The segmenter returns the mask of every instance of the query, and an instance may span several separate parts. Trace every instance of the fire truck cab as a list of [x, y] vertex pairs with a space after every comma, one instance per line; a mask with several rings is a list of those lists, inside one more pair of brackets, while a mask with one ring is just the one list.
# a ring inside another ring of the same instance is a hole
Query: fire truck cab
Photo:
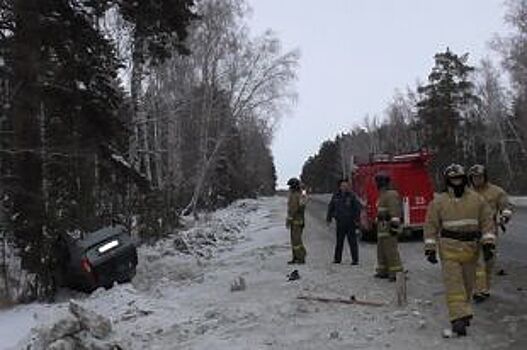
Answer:
[[356, 164], [352, 177], [352, 188], [363, 204], [360, 223], [363, 240], [376, 240], [375, 222], [377, 214], [377, 207], [378, 193], [375, 181], [375, 175], [380, 172], [384, 172], [390, 175], [392, 188], [396, 189], [401, 197], [402, 203], [403, 236], [411, 236], [415, 234], [421, 234], [425, 220], [426, 212], [428, 205], [433, 198], [434, 192], [433, 182], [427, 170], [427, 165], [431, 157], [429, 153], [422, 151], [414, 153], [402, 154], [393, 156], [384, 154], [372, 156], [369, 162]]

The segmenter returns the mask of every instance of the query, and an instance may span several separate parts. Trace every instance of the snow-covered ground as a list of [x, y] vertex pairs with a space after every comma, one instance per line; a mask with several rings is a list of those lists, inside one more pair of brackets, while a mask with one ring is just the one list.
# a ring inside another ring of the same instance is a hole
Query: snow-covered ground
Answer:
[[[375, 257], [373, 245], [361, 246], [361, 266], [330, 264], [334, 234], [319, 221], [308, 219], [305, 237], [308, 253], [308, 264], [294, 267], [285, 264], [290, 258], [289, 235], [285, 228], [285, 197], [239, 201], [229, 208], [217, 212], [187, 231], [172, 236], [151, 247], [141, 247], [138, 275], [131, 284], [118, 285], [110, 290], [98, 290], [88, 297], [65, 293], [61, 297], [63, 301], [52, 305], [32, 304], [0, 312], [0, 349], [22, 349], [32, 326], [51, 324], [68, 313], [68, 298], [75, 297], [82, 306], [112, 320], [112, 331], [109, 338], [124, 349], [348, 349], [481, 349], [474, 336], [461, 339], [442, 339], [441, 329], [448, 326], [442, 293], [437, 287], [440, 283], [432, 285], [411, 276], [409, 303], [405, 308], [396, 306], [394, 284], [372, 278]], [[360, 299], [384, 302], [384, 306], [378, 307], [299, 300], [300, 295], [348, 298], [353, 295]], [[422, 265], [422, 252], [414, 246], [406, 246], [402, 256], [414, 254]], [[246, 289], [232, 291], [233, 281], [244, 279]], [[286, 277], [296, 267], [302, 278], [289, 282]], [[438, 268], [425, 266], [426, 271]]]
[[510, 199], [511, 203], [515, 206], [520, 207], [527, 207], [527, 197], [525, 196], [511, 196]]

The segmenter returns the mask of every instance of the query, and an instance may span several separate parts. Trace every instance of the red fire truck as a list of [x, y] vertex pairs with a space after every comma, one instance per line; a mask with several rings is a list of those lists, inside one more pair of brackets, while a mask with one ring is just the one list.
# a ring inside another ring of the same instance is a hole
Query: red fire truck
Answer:
[[427, 170], [427, 165], [432, 157], [427, 151], [404, 154], [393, 156], [384, 154], [372, 156], [369, 162], [356, 164], [352, 177], [353, 190], [358, 195], [364, 206], [361, 216], [361, 227], [363, 240], [376, 240], [375, 219], [377, 215], [376, 205], [378, 197], [378, 193], [375, 182], [375, 175], [380, 172], [384, 172], [390, 175], [392, 187], [398, 191], [402, 200], [402, 209], [403, 235], [407, 236], [422, 232], [427, 207], [434, 194], [433, 182]]

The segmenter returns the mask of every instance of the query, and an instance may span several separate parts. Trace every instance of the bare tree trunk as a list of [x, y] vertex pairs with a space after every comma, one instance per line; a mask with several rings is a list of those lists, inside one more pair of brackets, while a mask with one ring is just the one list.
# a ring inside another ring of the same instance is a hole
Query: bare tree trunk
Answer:
[[0, 287], [0, 298], [10, 302], [10, 289], [8, 272], [7, 263], [7, 240], [8, 242], [7, 234], [7, 230], [0, 230], [0, 236], [1, 241], [0, 244], [2, 245], [1, 250], [1, 256], [0, 271], [1, 273], [0, 280], [2, 280], [2, 287]]
[[506, 168], [508, 174], [507, 177], [508, 179], [512, 179], [513, 175], [513, 172], [511, 163], [510, 158], [507, 152], [506, 148], [505, 137], [502, 126], [500, 120], [497, 120], [496, 125], [500, 141], [499, 144], [501, 156]]
[[192, 198], [190, 202], [184, 212], [196, 214], [197, 205], [202, 193], [206, 178], [211, 167], [216, 161], [216, 157], [223, 144], [227, 136], [228, 135], [224, 134], [219, 136], [218, 140], [217, 140], [213, 151], [209, 157], [206, 160], [203, 167], [200, 171], [195, 187]]
[[142, 129], [143, 129], [142, 134], [142, 148], [140, 151], [143, 156], [144, 165], [145, 169], [145, 176], [151, 183], [153, 179], [152, 172], [151, 157], [151, 153], [156, 151], [151, 151], [149, 139], [149, 127], [150, 121], [148, 121], [144, 111], [143, 107], [141, 107], [140, 117]]
[[131, 144], [131, 151], [133, 159], [136, 163], [136, 169], [141, 171], [141, 164], [143, 164], [146, 177], [150, 181], [152, 181], [148, 136], [148, 122], [144, 108], [143, 93], [143, 85], [144, 59], [145, 43], [141, 25], [138, 23], [134, 33], [134, 45], [132, 57], [133, 65], [131, 83], [131, 93], [134, 110], [132, 123], [134, 130], [134, 135]]
[[154, 162], [156, 177], [156, 184], [159, 189], [163, 189], [163, 177], [162, 162], [161, 143], [160, 145], [159, 127], [158, 129], [159, 121], [157, 117], [153, 122], [153, 142], [155, 151], [154, 156]]
[[527, 151], [523, 142], [518, 132], [516, 127], [513, 124], [508, 118], [505, 118], [506, 122], [511, 132], [513, 133], [514, 137], [513, 142], [517, 142], [524, 156], [527, 155]]
[[13, 116], [16, 156], [16, 170], [17, 191], [14, 198], [15, 214], [17, 218], [15, 225], [15, 235], [23, 247], [22, 259], [26, 268], [35, 273], [39, 277], [36, 290], [40, 292], [42, 287], [46, 288], [51, 283], [45, 262], [46, 248], [43, 244], [44, 210], [42, 180], [41, 140], [39, 115], [41, 110], [41, 102], [39, 82], [39, 76], [41, 56], [40, 19], [40, 0], [20, 0], [15, 2], [15, 11], [17, 15], [16, 31], [14, 41], [14, 80], [20, 84], [17, 94], [13, 101]]
[[[41, 149], [40, 156], [41, 154], [42, 188], [42, 197], [44, 213], [45, 218], [49, 207], [49, 194], [48, 169], [48, 158], [47, 154], [48, 148], [46, 128], [46, 121], [44, 107], [41, 102], [40, 111], [40, 116], [39, 121], [41, 144]], [[45, 224], [44, 229], [45, 231]]]

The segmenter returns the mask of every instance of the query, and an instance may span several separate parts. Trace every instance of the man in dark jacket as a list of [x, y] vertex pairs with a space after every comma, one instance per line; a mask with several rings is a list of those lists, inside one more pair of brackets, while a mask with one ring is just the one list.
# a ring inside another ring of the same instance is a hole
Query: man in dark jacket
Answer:
[[343, 179], [339, 181], [339, 189], [332, 197], [328, 207], [326, 223], [330, 224], [333, 218], [336, 220], [336, 236], [337, 236], [333, 263], [341, 263], [342, 253], [345, 238], [347, 236], [352, 258], [352, 265], [358, 265], [358, 249], [356, 233], [357, 224], [360, 218], [361, 205], [354, 193], [352, 192], [348, 179]]

